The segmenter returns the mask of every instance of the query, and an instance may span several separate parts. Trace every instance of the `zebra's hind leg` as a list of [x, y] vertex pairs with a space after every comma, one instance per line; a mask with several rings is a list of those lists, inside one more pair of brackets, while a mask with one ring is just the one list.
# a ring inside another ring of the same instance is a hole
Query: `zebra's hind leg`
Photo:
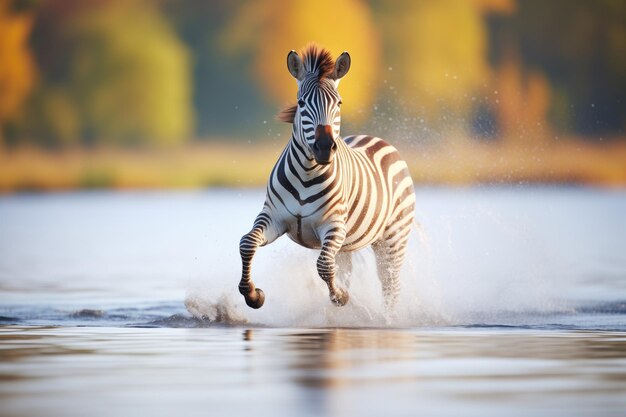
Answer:
[[376, 258], [378, 275], [381, 282], [386, 311], [391, 312], [395, 308], [400, 291], [400, 282], [399, 278], [402, 265], [404, 261], [408, 238], [409, 230], [400, 236], [394, 236], [394, 239], [388, 237], [387, 239], [383, 238], [372, 245]]
[[346, 235], [345, 228], [341, 227], [335, 227], [324, 234], [324, 238], [322, 244], [321, 252], [317, 262], [317, 269], [320, 276], [327, 284], [331, 301], [338, 306], [343, 306], [348, 302], [349, 296], [347, 291], [340, 288], [336, 285], [335, 279], [337, 268], [335, 258], [342, 245]]
[[275, 227], [272, 227], [270, 216], [265, 212], [261, 212], [256, 219], [252, 230], [241, 238], [239, 248], [242, 261], [242, 276], [238, 287], [240, 292], [244, 297], [247, 305], [252, 308], [257, 309], [263, 305], [265, 300], [264, 292], [260, 288], [256, 288], [250, 276], [251, 270], [251, 261], [258, 247], [271, 243], [282, 234], [277, 232]]
[[378, 273], [381, 282], [386, 311], [389, 313], [393, 311], [397, 302], [400, 290], [400, 283], [399, 276], [404, 260], [410, 232], [413, 224], [414, 214], [414, 203], [415, 199], [412, 186], [409, 180], [406, 187], [396, 205], [389, 222], [380, 239], [372, 244], [376, 256]]

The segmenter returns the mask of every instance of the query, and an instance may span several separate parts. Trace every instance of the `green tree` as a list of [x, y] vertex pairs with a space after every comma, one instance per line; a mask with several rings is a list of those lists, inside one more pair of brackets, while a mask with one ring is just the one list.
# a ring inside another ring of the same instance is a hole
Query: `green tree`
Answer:
[[266, 99], [261, 88], [250, 75], [250, 69], [253, 64], [249, 56], [240, 56], [226, 55], [220, 41], [220, 34], [231, 24], [233, 16], [237, 14], [242, 3], [228, 0], [185, 0], [183, 8], [177, 0], [162, 0], [162, 8], [175, 27], [180, 37], [185, 43], [193, 56], [192, 64], [193, 82], [193, 105], [197, 115], [196, 134], [199, 138], [209, 139], [219, 137], [247, 137], [258, 134], [258, 128], [262, 121], [271, 119], [276, 110], [275, 105]]
[[43, 83], [31, 101], [32, 117], [27, 124], [35, 127], [33, 135], [54, 144], [82, 140], [90, 143], [147, 144], [170, 145], [186, 141], [193, 127], [193, 113], [191, 97], [190, 59], [186, 48], [154, 3], [149, 1], [94, 1], [59, 0], [42, 3], [38, 13], [38, 19], [33, 41], [33, 45], [43, 73]]
[[384, 77], [388, 80], [389, 88], [385, 95], [395, 101], [406, 115], [422, 117], [434, 126], [451, 125], [455, 120], [464, 126], [472, 110], [472, 98], [488, 80], [490, 75], [487, 63], [487, 34], [482, 20], [486, 2], [461, 0], [405, 0], [392, 2], [374, 2], [377, 17], [380, 23], [386, 53], [385, 60], [388, 70]]

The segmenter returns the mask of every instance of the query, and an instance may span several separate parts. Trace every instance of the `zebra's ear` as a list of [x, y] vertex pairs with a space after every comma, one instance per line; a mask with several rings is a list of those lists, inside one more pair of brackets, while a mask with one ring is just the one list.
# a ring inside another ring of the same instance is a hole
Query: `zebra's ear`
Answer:
[[292, 76], [299, 81], [303, 80], [305, 75], [304, 66], [302, 60], [296, 52], [293, 50], [287, 55], [287, 63], [288, 69]]
[[343, 78], [347, 73], [350, 68], [351, 60], [350, 56], [347, 52], [343, 52], [337, 59], [335, 65], [335, 69], [332, 77], [336, 80]]

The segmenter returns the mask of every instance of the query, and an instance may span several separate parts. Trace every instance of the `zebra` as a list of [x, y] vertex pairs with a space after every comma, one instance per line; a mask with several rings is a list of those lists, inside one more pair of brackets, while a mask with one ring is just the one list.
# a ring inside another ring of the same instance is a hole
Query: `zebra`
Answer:
[[241, 238], [239, 248], [242, 261], [242, 274], [238, 288], [248, 306], [258, 310], [265, 302], [264, 292], [254, 284], [251, 278], [251, 262], [257, 248], [271, 243], [284, 234], [303, 247], [321, 250], [316, 265], [319, 276], [328, 286], [330, 300], [337, 306], [344, 306], [350, 298], [347, 290], [339, 286], [335, 279], [337, 271], [336, 260], [345, 259], [341, 273], [350, 273], [352, 252], [371, 245], [376, 257], [378, 274], [386, 308], [393, 309], [400, 291], [399, 276], [414, 218], [415, 197], [413, 183], [406, 163], [395, 148], [380, 138], [367, 135], [340, 137], [340, 109], [342, 101], [337, 89], [339, 82], [347, 73], [351, 64], [350, 55], [345, 51], [334, 61], [329, 52], [310, 43], [301, 53], [302, 57], [292, 50], [287, 57], [287, 68], [298, 84], [297, 104], [283, 109], [277, 116], [278, 120], [293, 124], [292, 136], [271, 172], [267, 186], [265, 202], [250, 231]]

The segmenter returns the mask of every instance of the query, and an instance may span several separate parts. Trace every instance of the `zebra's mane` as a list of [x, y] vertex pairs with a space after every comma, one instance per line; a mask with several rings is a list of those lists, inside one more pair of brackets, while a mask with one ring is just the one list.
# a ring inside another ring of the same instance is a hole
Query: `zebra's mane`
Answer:
[[[335, 62], [330, 52], [324, 48], [320, 48], [314, 43], [309, 43], [304, 49], [300, 51], [307, 76], [314, 75], [319, 79], [326, 78], [331, 78], [335, 68]], [[276, 115], [276, 120], [288, 123], [293, 123], [294, 118], [297, 110], [297, 105], [291, 105], [285, 107]]]
[[324, 48], [318, 49], [318, 46], [314, 43], [310, 43], [301, 51], [304, 68], [307, 74], [315, 74], [320, 79], [325, 77], [329, 78], [333, 72], [335, 67], [335, 62], [330, 52]]

